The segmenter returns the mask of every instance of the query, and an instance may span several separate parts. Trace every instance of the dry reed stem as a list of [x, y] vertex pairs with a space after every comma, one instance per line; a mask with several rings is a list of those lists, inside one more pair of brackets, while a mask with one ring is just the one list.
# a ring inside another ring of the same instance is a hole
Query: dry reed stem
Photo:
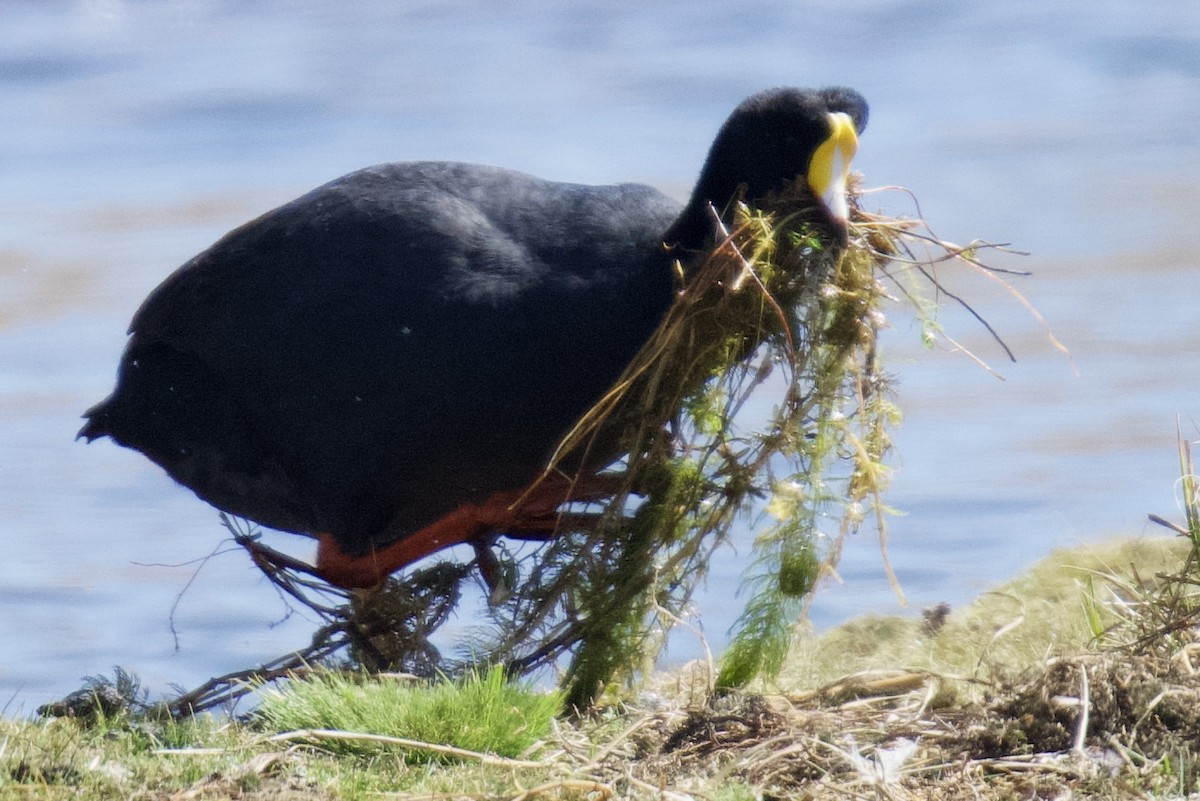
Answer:
[[397, 737], [368, 733], [326, 729], [299, 729], [264, 737], [265, 742], [314, 742], [328, 741], [369, 743], [387, 745], [439, 755], [495, 767], [534, 769], [546, 767], [543, 761], [520, 760], [444, 745]]

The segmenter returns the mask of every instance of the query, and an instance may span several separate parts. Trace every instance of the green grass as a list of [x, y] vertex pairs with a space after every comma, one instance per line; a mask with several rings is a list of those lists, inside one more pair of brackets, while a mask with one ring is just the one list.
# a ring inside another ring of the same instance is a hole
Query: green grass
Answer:
[[[245, 756], [238, 746], [249, 738], [240, 729], [205, 718], [190, 722], [161, 724], [135, 723], [124, 716], [94, 721], [90, 725], [68, 718], [35, 721], [21, 720], [0, 720], [0, 798], [128, 798], [134, 791], [151, 795], [187, 787], [217, 773], [233, 773]], [[166, 759], [157, 750], [201, 741], [213, 752], [202, 758]]]
[[1113, 611], [1131, 581], [1154, 581], [1156, 574], [1175, 572], [1185, 559], [1191, 543], [1181, 539], [1143, 538], [1056, 551], [1015, 579], [985, 593], [967, 606], [951, 612], [943, 626], [934, 632], [927, 631], [922, 619], [916, 617], [871, 615], [859, 618], [815, 638], [803, 638], [794, 645], [788, 664], [777, 683], [791, 690], [816, 689], [853, 671], [880, 669], [904, 669], [983, 678], [1040, 664], [1051, 655], [1081, 652], [1105, 637], [1103, 631], [1118, 621]]
[[[559, 694], [541, 692], [507, 681], [501, 668], [493, 668], [484, 673], [471, 673], [458, 682], [441, 681], [430, 685], [321, 672], [302, 679], [292, 679], [284, 689], [266, 691], [255, 716], [259, 727], [276, 731], [303, 730], [329, 730], [350, 733], [366, 733], [445, 746], [506, 757], [519, 757], [549, 734], [552, 720], [562, 707]], [[368, 754], [397, 749], [395, 744], [365, 739], [324, 739], [322, 745], [332, 751]], [[410, 762], [449, 759], [445, 753], [403, 747]]]
[[[469, 797], [513, 795], [514, 769], [523, 780], [536, 784], [552, 775], [552, 766], [533, 763], [487, 764], [484, 755], [519, 758], [550, 734], [551, 721], [561, 708], [561, 696], [506, 682], [501, 670], [496, 669], [455, 682], [417, 683], [325, 673], [291, 681], [276, 690], [266, 692], [250, 726], [205, 716], [184, 722], [157, 722], [118, 715], [93, 719], [0, 720], [0, 801], [12, 798], [158, 798], [185, 791], [199, 798], [256, 797], [300, 799], [377, 799], [379, 794], [411, 791]], [[378, 736], [463, 748], [465, 756], [397, 745]], [[310, 731], [308, 735], [291, 737], [297, 730]], [[281, 786], [293, 794], [279, 796]]]

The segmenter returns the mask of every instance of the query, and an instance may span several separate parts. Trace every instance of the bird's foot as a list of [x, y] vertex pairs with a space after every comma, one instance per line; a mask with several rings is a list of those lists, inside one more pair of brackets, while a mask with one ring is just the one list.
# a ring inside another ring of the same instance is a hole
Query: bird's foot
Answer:
[[233, 536], [236, 543], [247, 551], [255, 565], [273, 585], [302, 603], [320, 613], [334, 613], [335, 609], [314, 599], [312, 591], [326, 594], [332, 592], [339, 595], [344, 594], [342, 588], [330, 585], [321, 574], [319, 570], [308, 563], [265, 545], [257, 534], [233, 531]]
[[287, 570], [318, 578], [320, 577], [318, 571], [308, 563], [265, 545], [257, 536], [234, 535], [237, 543], [247, 551], [255, 565], [266, 574], [271, 575]]

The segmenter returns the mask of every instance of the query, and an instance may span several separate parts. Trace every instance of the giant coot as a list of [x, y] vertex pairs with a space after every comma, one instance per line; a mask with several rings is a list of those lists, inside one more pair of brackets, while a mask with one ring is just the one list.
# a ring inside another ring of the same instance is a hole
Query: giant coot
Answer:
[[526, 493], [567, 431], [611, 385], [658, 324], [675, 297], [675, 260], [686, 268], [715, 241], [710, 205], [723, 210], [740, 191], [751, 202], [802, 178], [835, 227], [845, 226], [847, 170], [867, 118], [867, 104], [853, 89], [769, 89], [740, 103], [719, 131], [685, 207], [644, 185], [589, 186], [551, 182], [497, 167], [438, 162], [396, 163], [367, 168], [337, 179], [236, 229], [174, 272], [151, 293], [134, 316], [114, 393], [88, 411], [80, 437], [107, 437], [143, 453], [208, 503], [266, 526], [318, 538], [316, 573], [343, 587], [367, 587], [438, 549], [503, 533], [552, 532], [557, 508], [567, 500], [593, 500], [604, 491], [587, 478], [620, 455], [614, 434], [592, 446], [578, 481], [548, 480]]

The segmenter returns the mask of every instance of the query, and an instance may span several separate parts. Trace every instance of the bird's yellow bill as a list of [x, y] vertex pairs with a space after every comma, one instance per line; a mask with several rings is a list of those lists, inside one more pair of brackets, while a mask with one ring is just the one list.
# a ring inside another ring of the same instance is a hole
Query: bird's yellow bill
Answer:
[[851, 162], [857, 150], [858, 142], [855, 126], [849, 115], [842, 112], [828, 114], [832, 133], [817, 147], [811, 159], [808, 171], [808, 182], [812, 191], [822, 202], [835, 222], [845, 224], [849, 216], [847, 185]]

